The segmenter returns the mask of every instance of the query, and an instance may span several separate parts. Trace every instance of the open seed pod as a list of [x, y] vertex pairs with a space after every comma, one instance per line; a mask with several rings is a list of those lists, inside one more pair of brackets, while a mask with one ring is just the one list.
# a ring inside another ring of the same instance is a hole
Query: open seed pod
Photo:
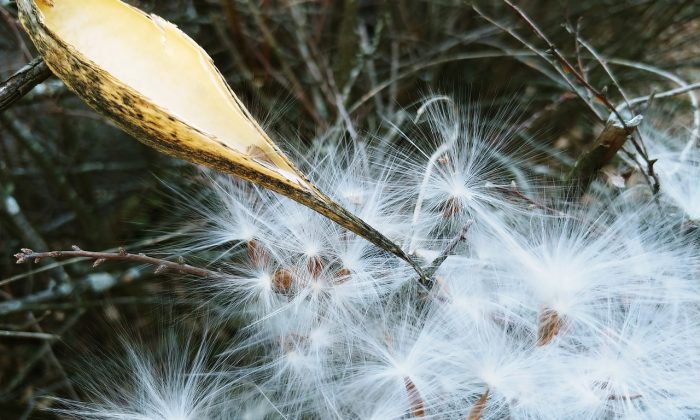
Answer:
[[303, 175], [271, 140], [232, 91], [205, 51], [174, 25], [156, 16], [147, 14], [118, 0], [17, 0], [22, 23], [50, 68], [74, 92], [93, 108], [139, 140], [165, 153], [243, 178], [294, 199], [412, 264], [420, 274], [420, 269], [397, 245], [323, 194]]

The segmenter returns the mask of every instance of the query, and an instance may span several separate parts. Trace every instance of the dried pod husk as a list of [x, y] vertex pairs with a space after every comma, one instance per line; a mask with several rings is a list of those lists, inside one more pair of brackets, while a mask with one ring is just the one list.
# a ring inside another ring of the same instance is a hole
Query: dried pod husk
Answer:
[[49, 67], [68, 87], [99, 113], [107, 117], [132, 136], [164, 153], [240, 177], [282, 194], [312, 209], [410, 263], [421, 274], [421, 268], [393, 242], [319, 191], [271, 140], [230, 88], [205, 51], [174, 25], [154, 15], [149, 15], [118, 0], [17, 0], [21, 22]]

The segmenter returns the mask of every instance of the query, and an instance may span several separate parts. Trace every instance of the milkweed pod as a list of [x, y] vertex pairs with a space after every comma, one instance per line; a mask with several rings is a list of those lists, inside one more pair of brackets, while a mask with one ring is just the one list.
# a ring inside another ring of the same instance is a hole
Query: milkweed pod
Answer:
[[272, 141], [233, 92], [204, 50], [174, 25], [154, 15], [149, 15], [118, 0], [17, 0], [21, 22], [49, 67], [74, 92], [93, 108], [139, 140], [167, 154], [216, 169], [250, 181], [294, 199], [412, 264], [420, 274], [420, 269], [397, 245], [323, 194], [304, 176]]

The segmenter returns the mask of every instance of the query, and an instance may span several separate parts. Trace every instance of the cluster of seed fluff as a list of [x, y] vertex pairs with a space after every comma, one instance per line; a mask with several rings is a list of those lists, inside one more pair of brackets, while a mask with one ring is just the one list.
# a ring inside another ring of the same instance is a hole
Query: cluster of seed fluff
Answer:
[[[462, 112], [450, 101], [436, 98], [417, 111], [416, 129], [389, 145], [318, 143], [309, 155], [307, 171], [321, 189], [418, 258], [425, 267], [437, 267], [432, 287], [422, 286], [409, 266], [314, 212], [284, 198], [231, 178], [210, 178], [211, 199], [190, 204], [201, 223], [199, 231], [188, 236], [185, 251], [204, 256], [223, 273], [218, 278], [196, 281], [220, 325], [239, 324], [238, 332], [226, 351], [218, 353], [215, 371], [204, 370], [200, 357], [190, 364], [177, 360], [157, 379], [152, 368], [132, 351], [132, 386], [97, 393], [93, 403], [76, 403], [69, 408], [80, 418], [147, 419], [347, 419], [441, 418], [446, 419], [691, 419], [700, 417], [700, 286], [697, 221], [700, 214], [700, 160], [694, 151], [666, 148], [657, 167], [662, 181], [661, 195], [640, 194], [633, 188], [578, 198], [566, 190], [540, 187], [531, 171], [514, 123], [503, 114], [492, 120], [479, 119], [475, 112]], [[115, 388], [108, 380], [101, 387]]]

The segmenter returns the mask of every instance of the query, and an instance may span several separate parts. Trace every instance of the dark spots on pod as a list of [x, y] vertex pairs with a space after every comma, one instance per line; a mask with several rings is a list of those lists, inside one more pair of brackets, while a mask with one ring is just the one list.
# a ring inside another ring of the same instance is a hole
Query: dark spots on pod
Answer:
[[131, 107], [133, 104], [131, 95], [125, 94], [124, 93], [121, 97], [122, 102], [124, 106], [129, 107]]
[[95, 73], [89, 72], [85, 72], [85, 79], [96, 86], [101, 86], [102, 82], [99, 76]]
[[70, 70], [74, 73], [79, 73], [81, 70], [81, 65], [78, 61], [78, 60], [72, 58], [68, 60], [68, 64], [70, 68]]

